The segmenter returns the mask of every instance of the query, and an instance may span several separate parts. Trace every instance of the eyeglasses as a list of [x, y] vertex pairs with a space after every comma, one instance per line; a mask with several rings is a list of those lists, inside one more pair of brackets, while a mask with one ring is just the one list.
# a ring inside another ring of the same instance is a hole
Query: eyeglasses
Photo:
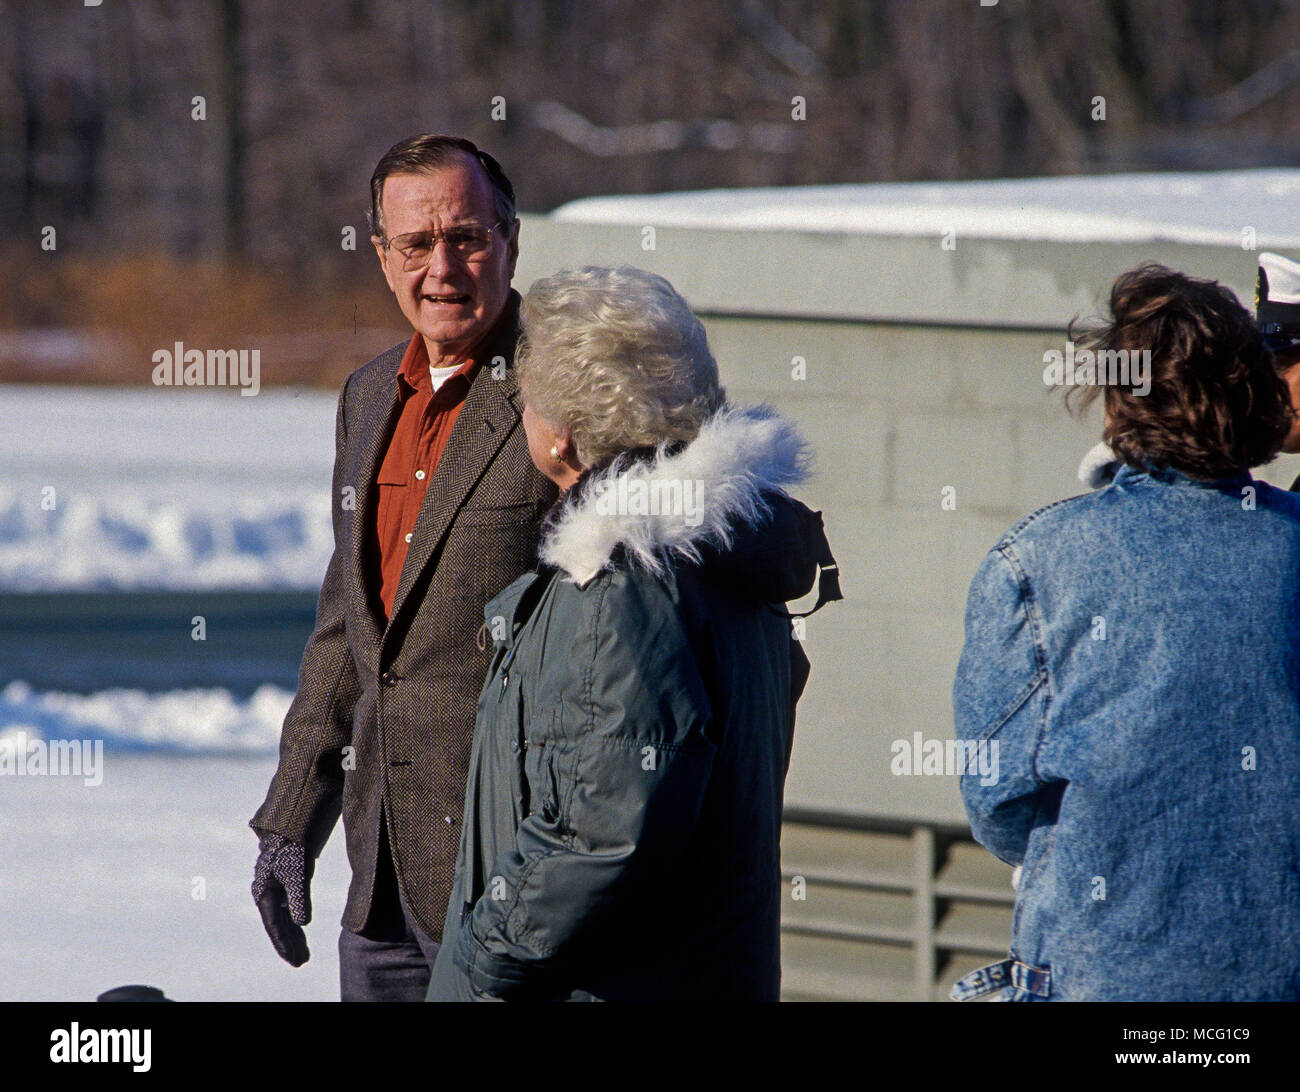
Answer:
[[482, 257], [491, 246], [495, 232], [505, 225], [502, 221], [490, 227], [473, 224], [459, 225], [440, 230], [407, 233], [384, 241], [385, 249], [393, 248], [402, 255], [404, 271], [414, 271], [423, 268], [429, 263], [438, 239], [442, 239], [451, 253], [462, 260], [472, 260]]

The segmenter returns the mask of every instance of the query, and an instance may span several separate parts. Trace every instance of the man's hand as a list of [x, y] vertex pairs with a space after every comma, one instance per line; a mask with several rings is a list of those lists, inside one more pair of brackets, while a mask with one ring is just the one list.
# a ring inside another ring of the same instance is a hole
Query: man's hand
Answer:
[[252, 894], [260, 912], [266, 932], [279, 955], [293, 967], [302, 966], [310, 957], [303, 926], [310, 922], [311, 916], [309, 883], [315, 862], [301, 845], [287, 841], [282, 835], [271, 833], [261, 837], [252, 888]]

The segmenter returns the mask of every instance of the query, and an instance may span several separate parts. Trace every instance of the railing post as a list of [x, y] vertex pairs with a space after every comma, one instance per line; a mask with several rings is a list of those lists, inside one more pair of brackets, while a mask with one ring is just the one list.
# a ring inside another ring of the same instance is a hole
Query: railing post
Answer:
[[933, 828], [927, 826], [915, 826], [912, 831], [913, 853], [913, 935], [914, 961], [914, 999], [927, 1002], [932, 996], [936, 972], [936, 956], [934, 942], [935, 909], [934, 896], [935, 840]]

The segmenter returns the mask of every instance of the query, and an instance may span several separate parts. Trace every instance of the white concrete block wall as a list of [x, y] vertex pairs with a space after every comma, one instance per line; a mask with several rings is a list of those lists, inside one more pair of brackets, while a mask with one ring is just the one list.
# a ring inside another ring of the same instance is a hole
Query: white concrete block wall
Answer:
[[[788, 792], [790, 804], [825, 811], [961, 822], [964, 817], [954, 777], [893, 776], [891, 744], [898, 739], [947, 739], [952, 735], [951, 684], [961, 646], [966, 589], [982, 558], [1009, 526], [1039, 506], [1081, 492], [1076, 465], [1101, 432], [1096, 408], [1082, 420], [1067, 413], [1061, 392], [1042, 385], [1043, 351], [1064, 346], [1066, 323], [1095, 314], [1113, 276], [1150, 257], [1248, 292], [1254, 256], [1221, 248], [966, 242], [954, 253], [943, 253], [934, 240], [830, 237], [752, 232], [659, 232], [656, 251], [642, 251], [635, 231], [528, 219], [518, 285], [556, 269], [590, 263], [638, 265], [667, 275], [703, 314], [729, 396], [739, 402], [768, 402], [797, 421], [814, 447], [816, 476], [799, 495], [824, 513], [847, 598], [806, 621], [806, 645], [814, 669], [800, 712]], [[1264, 478], [1285, 485], [1300, 471], [1300, 459], [1290, 458], [1263, 471]], [[957, 490], [954, 511], [941, 505], [945, 485]], [[791, 378], [794, 357], [804, 360], [806, 378]]]
[[[858, 324], [712, 319], [705, 321], [731, 397], [740, 401], [769, 401], [797, 421], [816, 449], [818, 474], [802, 494], [825, 512], [847, 599], [809, 620], [807, 645], [815, 670], [803, 703], [789, 788], [791, 804], [823, 809], [962, 820], [953, 778], [895, 777], [890, 771], [894, 739], [945, 738], [951, 734], [951, 681], [960, 647], [967, 586], [982, 557], [1012, 522], [1041, 504], [1078, 490], [1073, 476], [1080, 457], [1094, 441], [1089, 426], [1073, 420], [1040, 379], [1044, 336]], [[803, 383], [788, 378], [791, 355], [804, 355], [810, 370]], [[1007, 358], [1030, 358], [1015, 382], [1006, 381]], [[955, 509], [943, 508], [943, 488], [955, 489]]]

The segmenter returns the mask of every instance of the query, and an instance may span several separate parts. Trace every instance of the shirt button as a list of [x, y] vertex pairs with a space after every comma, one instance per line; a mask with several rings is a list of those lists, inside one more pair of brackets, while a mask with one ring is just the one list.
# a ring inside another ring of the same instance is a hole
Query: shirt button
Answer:
[[425, 477], [425, 471], [421, 469], [415, 471], [415, 476], [416, 480], [423, 480]]
[[412, 542], [413, 534], [408, 532], [404, 537], [404, 541], [408, 544]]

